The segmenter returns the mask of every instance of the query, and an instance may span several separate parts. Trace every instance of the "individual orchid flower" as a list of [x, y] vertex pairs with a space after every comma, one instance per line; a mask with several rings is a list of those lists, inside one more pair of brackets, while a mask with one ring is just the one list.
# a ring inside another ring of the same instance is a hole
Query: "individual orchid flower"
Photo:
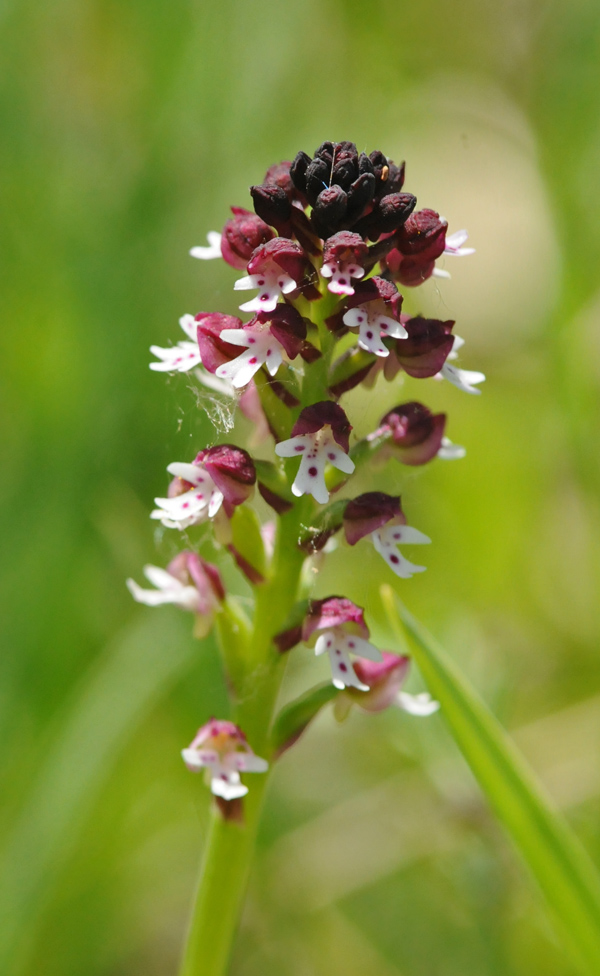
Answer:
[[355, 290], [351, 279], [362, 279], [365, 274], [364, 265], [368, 255], [368, 248], [360, 235], [346, 231], [341, 231], [331, 237], [325, 242], [323, 252], [323, 264], [321, 270], [321, 275], [329, 280], [327, 287], [331, 293], [339, 295], [353, 295]]
[[292, 359], [301, 351], [306, 335], [306, 326], [303, 319], [293, 306], [280, 305], [271, 312], [259, 312], [251, 322], [238, 329], [225, 329], [220, 332], [220, 341], [233, 345], [245, 347], [245, 351], [217, 367], [216, 376], [229, 381], [237, 390], [247, 385], [258, 370], [264, 365], [272, 377], [276, 374], [285, 357]]
[[410, 658], [382, 650], [382, 661], [376, 662], [362, 659], [354, 662], [354, 670], [360, 681], [368, 687], [368, 692], [359, 693], [352, 687], [347, 688], [334, 701], [334, 714], [339, 721], [346, 717], [354, 704], [365, 712], [376, 713], [394, 705], [413, 715], [425, 717], [434, 713], [440, 708], [439, 702], [433, 700], [427, 692], [414, 695], [404, 692], [402, 688], [407, 678], [410, 666]]
[[353, 687], [361, 691], [368, 691], [368, 686], [359, 679], [356, 673], [350, 655], [375, 661], [381, 661], [381, 655], [378, 649], [368, 641], [369, 631], [364, 619], [364, 611], [347, 598], [335, 596], [331, 596], [311, 603], [302, 628], [302, 638], [305, 643], [312, 643], [316, 633], [315, 655], [328, 654], [331, 666], [333, 683], [337, 689]]
[[170, 464], [167, 469], [174, 477], [167, 498], [154, 498], [158, 508], [151, 513], [151, 518], [158, 519], [168, 528], [177, 528], [181, 530], [215, 517], [222, 507], [229, 518], [235, 507], [247, 500], [257, 479], [253, 463], [247, 452], [232, 445], [219, 445], [200, 452], [191, 464], [176, 462]]
[[406, 519], [402, 510], [399, 497], [394, 497], [381, 492], [369, 492], [361, 495], [347, 504], [344, 514], [344, 530], [347, 542], [354, 546], [359, 540], [369, 535], [377, 552], [381, 555], [395, 574], [404, 579], [411, 578], [415, 573], [424, 572], [426, 567], [414, 565], [402, 555], [398, 548], [399, 544], [429, 544], [431, 539], [418, 530], [406, 524]]
[[[258, 296], [240, 306], [241, 311], [269, 312], [274, 310], [281, 296], [289, 295], [301, 288], [308, 277], [315, 277], [315, 271], [301, 246], [297, 243], [286, 238], [278, 237], [257, 248], [253, 253], [248, 264], [248, 275], [234, 282], [234, 290], [258, 289]], [[320, 293], [311, 286], [315, 293], [306, 297], [320, 297]]]
[[309, 493], [321, 504], [328, 503], [329, 493], [325, 481], [325, 469], [329, 463], [346, 474], [352, 474], [355, 466], [348, 454], [351, 427], [343, 409], [331, 401], [323, 401], [303, 409], [291, 432], [291, 438], [276, 445], [275, 452], [280, 457], [300, 457], [300, 466], [292, 487], [292, 493], [298, 497]]
[[214, 565], [205, 561], [196, 553], [185, 551], [176, 556], [165, 569], [150, 565], [144, 567], [144, 575], [155, 588], [151, 590], [142, 588], [132, 578], [126, 581], [132, 595], [136, 601], [149, 606], [156, 606], [170, 603], [197, 615], [197, 623], [194, 636], [201, 637], [206, 636], [212, 625], [214, 616], [220, 604], [225, 599], [225, 592], [218, 568]]
[[394, 407], [383, 416], [377, 429], [366, 438], [371, 441], [382, 441], [380, 453], [383, 458], [393, 457], [410, 466], [417, 466], [428, 462], [438, 455], [443, 445], [446, 420], [446, 414], [432, 414], [427, 407], [415, 400]]
[[240, 772], [251, 772], [262, 773], [268, 770], [268, 761], [255, 755], [241, 729], [230, 721], [212, 719], [200, 728], [188, 748], [182, 750], [182, 757], [188, 769], [192, 772], [199, 772], [205, 770], [206, 781], [214, 795], [228, 801], [244, 797], [248, 792], [248, 788], [240, 782]]
[[[446, 379], [458, 388], [467, 393], [477, 395], [481, 394], [481, 390], [476, 388], [475, 384], [485, 381], [486, 377], [482, 372], [460, 369], [446, 361], [435, 378], [442, 378]], [[464, 344], [464, 340], [458, 336], [454, 336], [452, 349], [448, 356], [448, 359], [456, 359], [458, 355], [458, 351]]]
[[428, 208], [411, 214], [395, 237], [395, 246], [385, 255], [383, 262], [394, 280], [406, 286], [413, 287], [419, 285], [433, 274], [435, 267], [435, 262], [444, 252], [448, 222], [436, 212]]
[[160, 361], [150, 363], [150, 369], [155, 371], [174, 372], [186, 372], [202, 363], [197, 340], [197, 324], [195, 319], [192, 315], [186, 314], [179, 319], [179, 323], [184, 332], [193, 341], [179, 341], [176, 346], [163, 348], [153, 345], [149, 349]]
[[407, 331], [400, 318], [400, 310], [402, 299], [394, 284], [378, 277], [374, 277], [355, 289], [350, 303], [351, 307], [343, 314], [342, 320], [344, 325], [351, 329], [358, 329], [358, 345], [367, 351], [384, 358], [389, 356], [389, 350], [383, 343], [383, 338], [405, 339], [408, 335]]
[[218, 232], [210, 230], [207, 234], [208, 245], [198, 246], [192, 247], [189, 252], [190, 256], [202, 260], [212, 260], [222, 257], [221, 245], [222, 235]]

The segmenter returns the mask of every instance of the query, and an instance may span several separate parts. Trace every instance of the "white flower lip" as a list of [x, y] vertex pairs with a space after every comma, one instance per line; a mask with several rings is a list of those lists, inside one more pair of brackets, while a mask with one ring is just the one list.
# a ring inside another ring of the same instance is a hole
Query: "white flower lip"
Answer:
[[210, 476], [202, 464], [194, 464], [173, 462], [166, 468], [169, 473], [191, 483], [193, 487], [189, 490], [172, 498], [154, 498], [155, 504], [159, 507], [151, 513], [151, 518], [160, 520], [165, 527], [183, 529], [202, 522], [215, 516], [221, 507], [224, 495], [216, 488]]
[[246, 350], [234, 359], [219, 366], [216, 371], [216, 376], [229, 382], [235, 389], [239, 389], [247, 385], [260, 368], [265, 364], [271, 376], [275, 376], [283, 360], [283, 347], [268, 329], [250, 328], [235, 330], [223, 330], [220, 337], [224, 341], [232, 344], [246, 347]]
[[352, 474], [355, 466], [348, 454], [338, 446], [328, 426], [313, 434], [302, 434], [281, 442], [275, 446], [275, 453], [281, 457], [300, 457], [300, 466], [292, 487], [292, 493], [298, 497], [310, 493], [320, 505], [329, 502], [329, 493], [325, 481], [325, 470], [329, 463], [346, 474]]
[[375, 548], [395, 574], [401, 578], [406, 579], [411, 578], [414, 574], [426, 571], [426, 567], [413, 564], [397, 549], [400, 544], [431, 544], [431, 539], [420, 531], [410, 526], [389, 523], [371, 534], [372, 541]]
[[170, 372], [187, 372], [191, 369], [201, 364], [201, 358], [196, 336], [196, 330], [197, 324], [193, 316], [186, 314], [179, 319], [179, 324], [191, 341], [179, 341], [176, 346], [163, 348], [155, 345], [150, 347], [150, 351], [157, 357], [159, 361], [150, 363], [149, 368], [155, 371]]
[[148, 606], [156, 606], [170, 603], [193, 612], [199, 612], [200, 608], [199, 594], [195, 586], [186, 585], [162, 568], [151, 565], [146, 565], [143, 570], [144, 574], [156, 589], [150, 590], [142, 588], [132, 579], [127, 579], [126, 584], [135, 600]]
[[280, 296], [288, 294], [296, 290], [297, 284], [292, 278], [284, 273], [277, 274], [271, 272], [267, 273], [244, 276], [234, 282], [234, 291], [258, 289], [259, 293], [255, 298], [239, 306], [242, 311], [255, 312], [262, 311], [269, 312], [275, 309]]
[[369, 303], [365, 303], [347, 311], [343, 317], [344, 324], [351, 328], [359, 328], [358, 345], [367, 351], [381, 357], [389, 357], [389, 351], [382, 342], [382, 337], [390, 337], [400, 339], [408, 337], [407, 331], [401, 323], [388, 316], [369, 310]]
[[315, 656], [328, 653], [332, 671], [332, 678], [334, 686], [340, 690], [346, 687], [354, 687], [361, 691], [369, 691], [369, 687], [360, 681], [351, 663], [350, 654], [376, 661], [381, 661], [381, 655], [378, 649], [364, 639], [347, 633], [341, 625], [324, 631], [318, 638], [315, 645]]

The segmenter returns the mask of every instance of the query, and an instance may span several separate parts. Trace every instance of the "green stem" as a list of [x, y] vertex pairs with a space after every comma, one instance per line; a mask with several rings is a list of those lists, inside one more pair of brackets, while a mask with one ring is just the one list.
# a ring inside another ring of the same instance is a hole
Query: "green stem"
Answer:
[[[243, 823], [224, 818], [218, 808], [214, 807], [206, 843], [196, 899], [180, 976], [225, 976], [254, 852], [263, 799], [268, 780], [268, 775], [253, 776], [250, 791], [244, 799]], [[272, 638], [281, 628], [295, 601], [304, 556], [296, 546], [304, 505], [300, 503], [280, 519], [278, 538], [270, 581], [258, 589], [253, 631], [248, 652], [248, 665], [241, 695], [234, 710], [234, 719], [243, 729], [256, 753], [270, 759], [273, 751], [270, 739], [270, 731], [285, 662], [272, 644]]]

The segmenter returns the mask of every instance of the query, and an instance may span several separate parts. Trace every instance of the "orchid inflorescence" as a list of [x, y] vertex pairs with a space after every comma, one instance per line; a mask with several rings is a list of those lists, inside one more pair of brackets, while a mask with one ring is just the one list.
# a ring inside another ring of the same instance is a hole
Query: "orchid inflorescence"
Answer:
[[[406, 401], [387, 411], [374, 431], [352, 443], [352, 425], [339, 399], [360, 384], [372, 388], [381, 372], [388, 383], [402, 373], [417, 379], [445, 379], [466, 393], [477, 394], [484, 375], [455, 366], [462, 340], [453, 334], [454, 322], [404, 314], [398, 285], [414, 288], [432, 276], [449, 277], [436, 263], [443, 255], [465, 256], [465, 230], [447, 236], [447, 222], [432, 209], [416, 210], [416, 197], [403, 191], [404, 169], [379, 151], [359, 154], [353, 142], [324, 142], [311, 158], [304, 152], [269, 169], [262, 184], [250, 188], [255, 212], [234, 206], [221, 234], [209, 232], [207, 246], [193, 247], [190, 255], [201, 260], [221, 259], [243, 272], [233, 289], [253, 293], [239, 307], [250, 319], [205, 310], [179, 319], [187, 339], [170, 348], [152, 346], [154, 371], [192, 373], [202, 385], [238, 406], [254, 425], [252, 444], [274, 442], [270, 460], [255, 458], [244, 448], [227, 443], [202, 448], [192, 460], [167, 465], [173, 481], [150, 515], [165, 527], [186, 534], [195, 525], [211, 526], [213, 546], [229, 554], [255, 591], [255, 622], [249, 622], [235, 597], [226, 593], [219, 569], [191, 547], [178, 553], [166, 568], [144, 567], [153, 590], [128, 581], [134, 599], [151, 606], [170, 602], [196, 615], [196, 636], [204, 637], [216, 622], [236, 718], [244, 719], [245, 702], [265, 689], [265, 710], [252, 732], [271, 759], [292, 743], [326, 700], [334, 698], [334, 713], [341, 718], [355, 703], [367, 713], [396, 705], [415, 715], [429, 715], [439, 706], [425, 694], [413, 696], [402, 691], [410, 659], [373, 646], [363, 609], [341, 595], [301, 600], [302, 562], [327, 552], [337, 532], [353, 547], [369, 539], [391, 573], [404, 580], [426, 569], [409, 561], [402, 547], [427, 544], [432, 540], [408, 523], [399, 497], [374, 490], [341, 500], [338, 495], [356, 470], [375, 458], [415, 466], [465, 455], [446, 436], [446, 414], [434, 414], [419, 401]], [[222, 809], [247, 793], [239, 772], [264, 772], [269, 764], [256, 754], [235, 722], [210, 719], [182, 755], [190, 770], [204, 770]], [[278, 675], [284, 655], [301, 643], [330, 658], [333, 686], [330, 693], [304, 696], [302, 707], [289, 706], [273, 720], [274, 685], [264, 675]], [[256, 489], [274, 512], [279, 526], [260, 520], [249, 504]]]

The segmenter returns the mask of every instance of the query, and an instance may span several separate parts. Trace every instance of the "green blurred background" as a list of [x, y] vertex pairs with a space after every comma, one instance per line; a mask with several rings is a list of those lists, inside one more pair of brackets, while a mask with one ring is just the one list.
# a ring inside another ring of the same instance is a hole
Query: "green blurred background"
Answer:
[[[596, 860], [600, 860], [599, 461], [598, 445], [600, 192], [600, 8], [595, 0], [488, 0], [399, 2], [200, 0], [5, 0], [0, 7], [2, 330], [2, 673], [0, 711], [3, 775], [0, 838], [4, 868], [0, 971], [7, 976], [164, 976], [175, 972], [207, 816], [208, 794], [178, 757], [200, 723], [227, 706], [214, 646], [192, 642], [188, 616], [134, 605], [123, 582], [147, 561], [163, 564], [176, 549], [173, 535], [157, 536], [147, 516], [153, 496], [164, 491], [166, 463], [191, 458], [213, 433], [188, 377], [165, 378], [150, 372], [148, 346], [179, 340], [178, 316], [204, 308], [235, 312], [232, 268], [188, 259], [186, 251], [224, 223], [229, 204], [248, 205], [248, 184], [260, 182], [268, 165], [328, 139], [349, 139], [407, 161], [407, 189], [449, 218], [451, 232], [467, 226], [476, 256], [447, 263], [452, 281], [431, 281], [405, 299], [409, 308], [456, 320], [467, 343], [460, 365], [488, 373], [482, 397], [468, 397], [446, 384], [424, 383], [349, 401], [360, 434], [397, 400], [417, 397], [449, 411], [449, 436], [469, 449], [467, 459], [411, 471], [392, 466], [369, 486], [401, 488], [410, 521], [435, 539], [421, 556], [429, 572], [400, 587], [406, 602], [446, 644], [514, 737]], [[549, 926], [537, 891], [491, 816], [439, 717], [422, 722], [396, 711], [372, 717], [355, 714], [340, 728], [326, 713], [276, 770], [232, 971], [235, 976], [465, 976], [570, 976], [575, 972]], [[371, 607], [386, 567], [361, 549], [336, 551], [317, 581], [318, 593], [340, 590]], [[291, 659], [288, 694], [324, 673], [306, 650]]]

